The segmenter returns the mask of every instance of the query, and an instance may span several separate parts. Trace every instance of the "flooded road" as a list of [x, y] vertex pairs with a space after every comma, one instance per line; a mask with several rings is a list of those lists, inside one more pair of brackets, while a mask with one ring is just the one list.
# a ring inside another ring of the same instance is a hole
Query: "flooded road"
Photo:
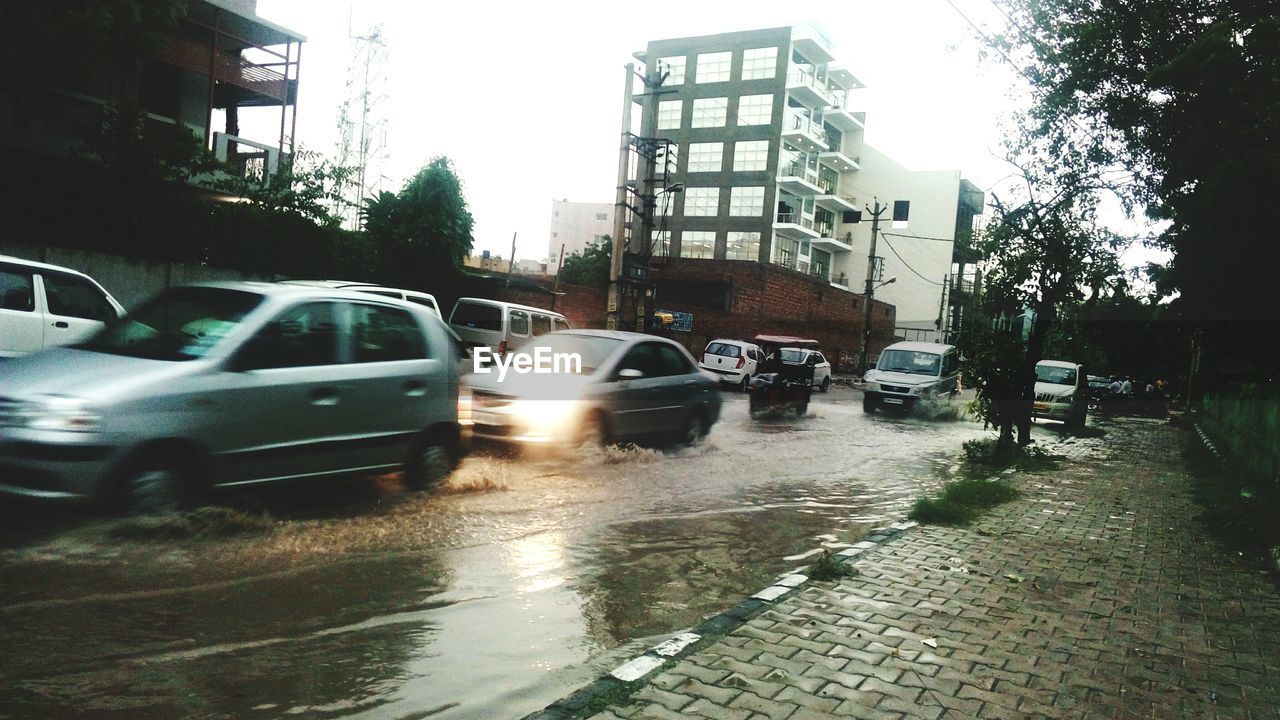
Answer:
[[859, 393], [835, 388], [814, 398], [808, 418], [750, 419], [743, 395], [726, 393], [724, 414], [704, 445], [685, 451], [612, 450], [577, 459], [513, 457], [497, 449], [479, 449], [439, 493], [409, 494], [390, 478], [224, 499], [235, 510], [211, 508], [185, 524], [106, 519], [6, 506], [0, 515], [0, 718], [278, 718], [519, 718], [605, 673], [631, 655], [741, 600], [817, 548], [851, 545], [871, 527], [901, 517], [915, 497], [937, 487], [954, 472], [964, 440], [982, 435], [980, 424], [862, 414]]

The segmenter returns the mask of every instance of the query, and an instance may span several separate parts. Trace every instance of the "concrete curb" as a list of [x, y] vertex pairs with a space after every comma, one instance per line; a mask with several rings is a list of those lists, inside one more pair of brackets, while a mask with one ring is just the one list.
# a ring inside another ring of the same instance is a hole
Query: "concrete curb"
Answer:
[[[707, 646], [753, 619], [774, 605], [793, 596], [811, 582], [803, 567], [780, 575], [768, 586], [753, 594], [732, 608], [704, 620], [696, 626], [657, 645], [617, 667], [608, 674], [539, 711], [527, 715], [523, 720], [574, 720], [587, 717], [624, 701], [648, 683], [658, 671]], [[918, 526], [915, 521], [905, 521], [871, 529], [865, 539], [832, 555], [838, 563], [845, 564]]]

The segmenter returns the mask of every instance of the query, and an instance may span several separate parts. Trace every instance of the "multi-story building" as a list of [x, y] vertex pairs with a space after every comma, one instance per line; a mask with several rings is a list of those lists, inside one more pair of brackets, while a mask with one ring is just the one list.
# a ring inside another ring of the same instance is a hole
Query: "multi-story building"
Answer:
[[554, 274], [561, 261], [560, 255], [562, 246], [565, 257], [581, 252], [589, 246], [598, 244], [614, 232], [615, 207], [613, 203], [599, 203], [571, 202], [567, 200], [553, 200], [549, 242], [546, 266], [548, 272]]
[[[679, 182], [684, 191], [657, 194], [653, 262], [678, 265], [687, 260], [746, 261], [779, 266], [819, 279], [839, 291], [864, 292], [871, 241], [871, 209], [883, 205], [875, 264], [876, 285], [894, 279], [875, 290], [875, 299], [895, 305], [899, 327], [937, 330], [945, 310], [942, 291], [951, 266], [961, 184], [959, 172], [913, 172], [864, 143], [865, 114], [857, 110], [856, 91], [864, 85], [848, 67], [836, 61], [829, 39], [813, 28], [784, 27], [650, 42], [636, 57], [644, 63], [650, 76], [667, 75], [660, 87], [636, 98], [644, 109], [640, 135], [665, 139], [671, 145], [661, 168], [669, 189]], [[892, 221], [894, 212], [906, 213], [906, 221]]]

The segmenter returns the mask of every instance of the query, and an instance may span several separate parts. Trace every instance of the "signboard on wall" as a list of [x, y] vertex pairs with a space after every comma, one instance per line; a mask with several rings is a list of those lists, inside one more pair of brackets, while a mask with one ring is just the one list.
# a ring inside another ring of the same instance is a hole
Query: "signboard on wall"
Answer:
[[693, 314], [686, 312], [667, 310], [659, 308], [655, 310], [655, 325], [658, 318], [662, 318], [662, 328], [675, 332], [682, 332], [687, 333], [692, 332], [693, 324]]

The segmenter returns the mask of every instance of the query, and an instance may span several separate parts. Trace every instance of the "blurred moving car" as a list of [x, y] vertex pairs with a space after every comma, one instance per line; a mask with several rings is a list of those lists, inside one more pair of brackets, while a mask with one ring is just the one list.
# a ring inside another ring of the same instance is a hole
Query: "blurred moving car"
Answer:
[[12, 357], [78, 341], [125, 313], [123, 308], [106, 290], [85, 274], [63, 267], [0, 255], [0, 358]]
[[368, 283], [334, 280], [284, 280], [279, 283], [348, 290], [398, 299], [428, 308], [436, 317], [443, 320], [443, 316], [433, 295], [424, 292], [386, 287], [374, 284]]
[[699, 367], [720, 376], [721, 381], [746, 390], [752, 377], [758, 373], [759, 364], [764, 360], [764, 353], [756, 344], [730, 339], [717, 339], [708, 343], [701, 357]]
[[1082, 365], [1070, 361], [1042, 360], [1036, 364], [1035, 398], [1032, 413], [1033, 417], [1062, 421], [1069, 427], [1082, 427], [1085, 423], [1088, 410], [1088, 389], [1085, 370]]
[[908, 411], [920, 402], [936, 402], [948, 400], [958, 392], [959, 372], [959, 352], [953, 345], [922, 342], [899, 342], [886, 347], [881, 353], [877, 362], [865, 375], [863, 408], [865, 412], [873, 412], [880, 407], [893, 407]]
[[1090, 400], [1090, 404], [1095, 406], [1099, 405], [1106, 399], [1110, 392], [1109, 388], [1111, 381], [1105, 376], [1087, 375], [1088, 396]]
[[448, 320], [451, 327], [462, 341], [464, 350], [469, 351], [477, 347], [485, 347], [499, 355], [503, 355], [511, 348], [529, 339], [554, 331], [571, 329], [571, 325], [563, 315], [550, 310], [501, 301], [479, 298], [464, 297], [457, 300]]
[[206, 487], [250, 485], [285, 480], [312, 480], [403, 469], [408, 486], [422, 488], [446, 478], [459, 454], [457, 347], [446, 327], [427, 309], [355, 292], [267, 283], [236, 282], [169, 288], [77, 346], [53, 349], [0, 364], [0, 492], [50, 500], [115, 501], [142, 511], [180, 507]]
[[531, 340], [511, 352], [512, 366], [522, 358], [551, 358], [545, 363], [555, 371], [499, 374], [500, 368], [466, 375], [459, 403], [461, 422], [472, 427], [475, 437], [515, 443], [551, 443], [573, 445], [598, 445], [628, 441], [677, 441], [689, 445], [698, 443], [720, 417], [721, 401], [715, 377], [702, 371], [685, 349], [671, 340], [637, 333], [595, 330], [556, 331]]

